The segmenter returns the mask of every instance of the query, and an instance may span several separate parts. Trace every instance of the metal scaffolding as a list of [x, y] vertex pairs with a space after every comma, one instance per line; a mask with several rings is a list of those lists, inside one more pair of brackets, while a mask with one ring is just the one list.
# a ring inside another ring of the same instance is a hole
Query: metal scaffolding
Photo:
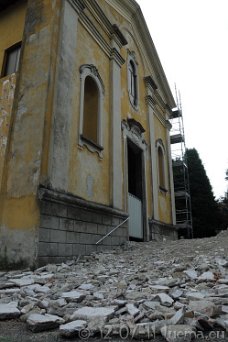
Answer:
[[182, 109], [180, 98], [177, 95], [177, 107], [172, 111], [172, 115], [170, 121], [172, 128], [170, 134], [171, 147], [172, 159], [174, 182], [175, 199], [176, 211], [176, 216], [178, 232], [179, 237], [192, 238], [193, 236], [192, 220], [191, 203], [188, 169], [186, 157], [186, 150], [184, 129]]

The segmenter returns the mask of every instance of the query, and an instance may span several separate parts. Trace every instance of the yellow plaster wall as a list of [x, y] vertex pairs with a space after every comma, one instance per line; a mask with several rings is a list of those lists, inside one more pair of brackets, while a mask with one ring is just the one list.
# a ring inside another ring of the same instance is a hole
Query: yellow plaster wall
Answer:
[[4, 53], [6, 49], [19, 42], [22, 40], [25, 19], [26, 9], [26, 1], [20, 1], [15, 4], [12, 11], [12, 6], [0, 13], [0, 38], [1, 36], [0, 43], [0, 70], [2, 71], [3, 62], [4, 58]]
[[[94, 201], [101, 204], [110, 205], [110, 140], [110, 109], [109, 91], [110, 83], [110, 63], [109, 59], [99, 46], [92, 36], [85, 29], [79, 21], [78, 26], [77, 49], [77, 55], [75, 69], [75, 81], [78, 86], [78, 93], [75, 97], [73, 113], [72, 132], [72, 144], [69, 180], [69, 190], [70, 192], [87, 200]], [[79, 67], [84, 64], [94, 64], [98, 70], [104, 84], [105, 89], [103, 119], [103, 156], [101, 159], [97, 152], [92, 152], [88, 150], [86, 146], [81, 147], [78, 145], [79, 137], [79, 123], [80, 101], [80, 76]]]
[[[1, 12], [0, 13], [0, 71], [2, 75], [4, 63], [5, 50], [22, 40], [25, 19], [26, 9], [26, 1], [22, 1], [15, 4], [13, 12], [11, 7]], [[2, 183], [3, 171], [5, 160], [5, 155], [7, 147], [8, 140], [8, 136], [11, 123], [11, 115], [13, 103], [16, 84], [16, 74], [12, 74], [5, 77], [0, 78], [0, 194], [1, 192], [1, 187]]]
[[[168, 182], [167, 187], [168, 192], [166, 193], [160, 190], [158, 190], [158, 194], [159, 214], [159, 219], [163, 222], [168, 223], [172, 223], [171, 204], [170, 186], [169, 182], [169, 178], [168, 157], [168, 148], [167, 135], [166, 130], [164, 126], [156, 116], [155, 119], [155, 140], [161, 139], [163, 143], [165, 148], [166, 157], [165, 164], [166, 162], [165, 168], [166, 166], [167, 180]], [[162, 115], [161, 111], [159, 115]], [[157, 111], [159, 111], [158, 108]]]
[[[9, 149], [5, 163], [4, 174], [0, 196], [0, 229], [1, 239], [7, 248], [4, 256], [11, 263], [19, 263], [22, 259], [31, 265], [36, 258], [39, 221], [40, 217], [39, 207], [37, 201], [37, 190], [40, 179], [40, 171], [43, 155], [42, 151], [47, 152], [46, 148], [50, 132], [52, 100], [49, 99], [52, 93], [54, 65], [52, 58], [54, 49], [52, 39], [57, 39], [58, 27], [55, 21], [59, 16], [55, 14], [61, 3], [48, 0], [28, 1], [28, 8], [23, 0], [0, 14], [0, 28], [0, 36], [5, 38], [0, 40], [0, 61], [3, 61], [3, 50], [23, 39], [20, 67], [17, 79], [16, 94], [14, 98], [13, 117], [12, 127], [10, 129]], [[26, 30], [24, 31], [25, 14], [29, 19], [26, 23]], [[20, 247], [27, 243], [24, 241], [29, 241], [27, 249]], [[0, 251], [0, 260], [4, 252]], [[2, 84], [0, 88], [2, 93]]]

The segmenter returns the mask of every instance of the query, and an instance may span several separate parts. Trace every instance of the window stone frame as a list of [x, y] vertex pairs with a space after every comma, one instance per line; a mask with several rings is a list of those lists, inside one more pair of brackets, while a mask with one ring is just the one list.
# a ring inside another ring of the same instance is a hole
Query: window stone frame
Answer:
[[[102, 156], [102, 152], [104, 148], [103, 145], [103, 121], [104, 101], [105, 89], [104, 84], [100, 75], [97, 68], [92, 64], [85, 64], [80, 66], [80, 109], [79, 132], [79, 146], [83, 147], [83, 145], [87, 147], [89, 151], [98, 153], [101, 158]], [[90, 76], [95, 82], [98, 88], [99, 99], [98, 100], [98, 104], [97, 131], [98, 129], [97, 136], [97, 141], [96, 143], [86, 138], [83, 134], [84, 112], [84, 106], [85, 84], [85, 79]]]
[[[135, 52], [131, 51], [128, 51], [127, 66], [127, 77], [128, 93], [130, 102], [133, 108], [137, 111], [139, 107], [139, 83], [138, 68], [138, 64], [136, 60], [136, 57]], [[130, 63], [133, 64], [135, 71], [135, 84], [136, 96], [134, 97], [132, 96], [131, 91], [130, 78], [129, 69], [129, 65]]]
[[[159, 189], [161, 192], [166, 194], [168, 191], [168, 182], [167, 165], [167, 161], [165, 157], [166, 157], [166, 150], [163, 143], [162, 139], [158, 139], [156, 142], [156, 149], [157, 167], [158, 185]], [[164, 186], [165, 187], [161, 186], [160, 177], [160, 169], [159, 156], [158, 152], [159, 148], [161, 149], [163, 156], [163, 162], [164, 182]]]

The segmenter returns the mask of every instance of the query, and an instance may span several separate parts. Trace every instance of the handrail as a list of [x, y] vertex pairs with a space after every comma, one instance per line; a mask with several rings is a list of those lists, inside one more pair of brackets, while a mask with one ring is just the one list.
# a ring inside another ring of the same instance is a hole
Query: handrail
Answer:
[[104, 239], [110, 235], [122, 225], [129, 220], [129, 217], [126, 219], [118, 225], [108, 233], [99, 240], [96, 242], [96, 246], [97, 245], [104, 240]]

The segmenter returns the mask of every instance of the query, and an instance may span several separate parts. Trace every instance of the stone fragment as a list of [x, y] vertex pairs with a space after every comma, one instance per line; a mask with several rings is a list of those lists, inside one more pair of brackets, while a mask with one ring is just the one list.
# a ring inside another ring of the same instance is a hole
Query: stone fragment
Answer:
[[66, 292], [62, 293], [61, 297], [65, 299], [67, 300], [65, 301], [72, 302], [78, 302], [78, 303], [82, 301], [86, 296], [84, 292], [76, 291], [69, 291], [71, 292]]
[[171, 290], [169, 293], [169, 294], [173, 299], [177, 299], [183, 295], [183, 290], [181, 289], [176, 288], [176, 289]]
[[127, 304], [126, 307], [129, 314], [134, 317], [138, 314], [139, 314], [140, 310], [137, 308], [136, 308], [134, 304]]
[[185, 297], [189, 299], [190, 300], [201, 300], [205, 298], [205, 295], [201, 292], [193, 291], [189, 291], [185, 293]]
[[26, 314], [32, 310], [34, 308], [35, 304], [36, 303], [32, 303], [28, 304], [22, 308], [21, 313], [22, 314]]
[[98, 292], [94, 292], [93, 294], [94, 298], [100, 300], [104, 299], [104, 293], [100, 292], [96, 291]]
[[169, 292], [170, 288], [170, 287], [162, 285], [150, 285], [150, 288], [153, 290], [164, 292]]
[[219, 280], [218, 278], [218, 283], [223, 284], [224, 284], [228, 285], [228, 278], [220, 278]]
[[84, 284], [80, 285], [78, 289], [81, 290], [89, 291], [90, 290], [94, 289], [95, 286], [92, 284], [87, 283], [89, 284]]
[[196, 271], [193, 269], [189, 269], [187, 270], [186, 270], [182, 273], [185, 273], [188, 277], [188, 278], [192, 280], [196, 280], [198, 276]]
[[158, 333], [159, 335], [163, 326], [164, 327], [166, 325], [166, 321], [164, 320], [158, 320], [154, 322], [143, 323], [139, 323], [130, 327], [130, 331], [131, 339], [149, 340], [155, 338], [155, 337]]
[[20, 292], [20, 288], [8, 288], [6, 289], [0, 290], [0, 295], [11, 295], [18, 294]]
[[217, 325], [221, 327], [225, 330], [228, 331], [228, 319], [218, 318], [219, 319], [215, 319], [217, 320], [215, 321]]
[[7, 304], [0, 304], [0, 320], [3, 320], [15, 318], [20, 316], [20, 312], [17, 307], [18, 306], [18, 302], [11, 302]]
[[208, 272], [205, 272], [198, 277], [198, 281], [214, 281], [215, 279], [214, 274], [210, 271], [206, 271]]
[[59, 331], [60, 329], [60, 334], [65, 337], [72, 337], [76, 335], [87, 326], [87, 322], [83, 320], [77, 320], [61, 325], [60, 324]]
[[169, 318], [168, 324], [173, 325], [182, 324], [184, 320], [185, 315], [185, 311], [186, 311], [185, 307], [182, 308], [176, 312], [176, 313], [170, 320]]
[[61, 324], [65, 323], [64, 319], [63, 319], [60, 317], [55, 315], [45, 314], [46, 315], [38, 314], [34, 314], [36, 313], [29, 315], [28, 319], [27, 320], [27, 324], [29, 329], [34, 332], [38, 332], [50, 330], [56, 328]]
[[34, 276], [34, 282], [41, 285], [44, 285], [50, 281], [52, 281], [54, 278], [54, 274], [50, 273], [47, 273], [43, 274]]
[[30, 276], [26, 276], [28, 277], [24, 277], [17, 279], [9, 279], [9, 281], [13, 283], [15, 285], [20, 287], [24, 286], [28, 286], [29, 285], [34, 284], [34, 279]]
[[190, 342], [196, 335], [194, 327], [187, 325], [170, 325], [161, 328], [161, 333], [167, 342]]
[[195, 312], [196, 313], [204, 314], [208, 316], [208, 317], [212, 317], [217, 314], [217, 309], [214, 303], [213, 303], [209, 301], [204, 300], [201, 300], [197, 301], [190, 301], [189, 306], [189, 308]]
[[75, 320], [79, 319], [86, 320], [100, 319], [101, 318], [105, 320], [109, 319], [110, 318], [113, 316], [116, 310], [116, 307], [113, 306], [109, 307], [90, 307], [86, 306], [76, 310], [70, 318], [71, 320]]
[[221, 308], [221, 312], [227, 314], [228, 314], [228, 305], [222, 305]]
[[159, 299], [161, 304], [168, 307], [172, 306], [172, 305], [174, 301], [170, 296], [165, 293], [160, 293], [158, 294], [157, 294], [155, 298], [154, 299], [154, 300]]

